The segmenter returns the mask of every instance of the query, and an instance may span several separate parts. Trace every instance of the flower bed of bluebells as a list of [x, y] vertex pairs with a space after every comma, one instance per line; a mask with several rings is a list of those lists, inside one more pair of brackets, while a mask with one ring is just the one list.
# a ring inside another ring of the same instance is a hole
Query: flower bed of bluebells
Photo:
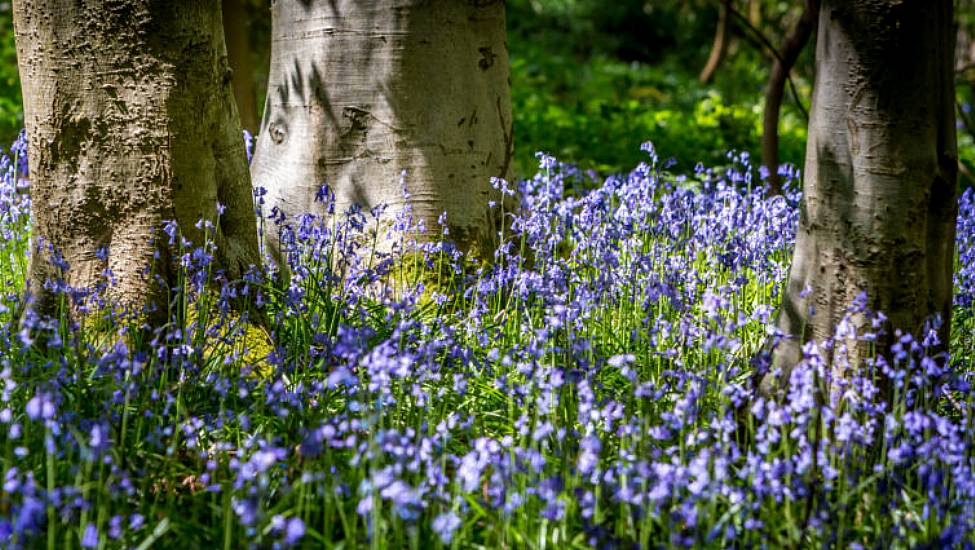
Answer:
[[[409, 212], [393, 214], [401, 238], [391, 254], [362, 254], [372, 212], [329, 217], [330, 194], [321, 194], [321, 211], [263, 231], [282, 231], [290, 277], [269, 270], [229, 283], [211, 269], [212, 244], [195, 250], [170, 231], [184, 271], [170, 292], [169, 324], [152, 328], [82, 289], [65, 289], [65, 302], [84, 299], [92, 312], [79, 326], [67, 316], [18, 318], [26, 268], [30, 212], [22, 141], [0, 163], [0, 399], [0, 546], [14, 548], [285, 548], [289, 547], [456, 548], [811, 546], [861, 547], [962, 546], [975, 538], [975, 405], [970, 384], [975, 278], [975, 205], [971, 191], [962, 196], [958, 229], [959, 258], [951, 362], [926, 356], [933, 339], [898, 338], [892, 366], [874, 359], [861, 376], [827, 392], [821, 343], [808, 345], [782, 399], [764, 399], [752, 393], [751, 374], [761, 366], [794, 236], [798, 194], [767, 199], [743, 157], [721, 174], [701, 168], [686, 177], [668, 174], [647, 146], [648, 160], [627, 175], [596, 182], [544, 156], [538, 174], [514, 188], [498, 181], [510, 223], [492, 264], [475, 264], [446, 244], [412, 244]], [[897, 381], [892, 402], [878, 401], [874, 374], [880, 371]]]

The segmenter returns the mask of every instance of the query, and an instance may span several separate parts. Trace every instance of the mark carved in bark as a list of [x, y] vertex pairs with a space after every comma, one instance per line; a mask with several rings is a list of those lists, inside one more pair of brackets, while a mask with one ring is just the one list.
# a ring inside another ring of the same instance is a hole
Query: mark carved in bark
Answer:
[[282, 144], [285, 138], [286, 133], [282, 125], [276, 122], [272, 122], [268, 129], [269, 135], [271, 139], [274, 143], [278, 145]]
[[478, 66], [480, 70], [485, 71], [494, 65], [497, 54], [493, 53], [491, 48], [491, 46], [477, 48], [482, 57], [478, 61]]

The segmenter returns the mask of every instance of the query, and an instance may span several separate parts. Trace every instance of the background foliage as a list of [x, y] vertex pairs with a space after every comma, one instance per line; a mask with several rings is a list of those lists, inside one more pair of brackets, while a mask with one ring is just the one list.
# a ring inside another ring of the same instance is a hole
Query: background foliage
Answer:
[[7, 144], [13, 142], [23, 125], [23, 119], [16, 51], [15, 47], [10, 3], [0, 3], [0, 143]]
[[[529, 174], [535, 167], [534, 153], [537, 148], [574, 164], [604, 172], [619, 172], [643, 160], [638, 144], [649, 139], [662, 145], [661, 156], [675, 158], [686, 170], [699, 162], [710, 165], [727, 163], [725, 152], [735, 149], [759, 153], [764, 89], [771, 58], [760, 52], [755, 37], [734, 31], [726, 60], [710, 85], [701, 85], [697, 77], [709, 54], [717, 18], [717, 3], [706, 1], [657, 1], [627, 0], [609, 3], [592, 0], [510, 0], [508, 6], [516, 143], [516, 167], [520, 175]], [[806, 121], [788, 97], [783, 105], [781, 161], [802, 164]], [[762, 30], [774, 45], [783, 41], [783, 32], [799, 14], [793, 2], [761, 2], [768, 22]], [[807, 108], [810, 92], [811, 54], [807, 51], [796, 67], [797, 84]]]
[[[625, 171], [643, 159], [638, 145], [649, 139], [667, 145], [660, 154], [674, 157], [688, 168], [700, 161], [710, 165], [726, 162], [724, 152], [733, 148], [758, 153], [761, 134], [762, 96], [769, 61], [745, 38], [732, 44], [727, 62], [710, 86], [701, 86], [696, 78], [707, 57], [715, 24], [716, 4], [700, 0], [687, 2], [675, 0], [602, 2], [594, 0], [510, 0], [508, 14], [516, 141], [516, 173], [525, 178], [536, 168], [535, 151], [544, 151], [570, 162], [605, 173]], [[10, 4], [0, 4], [0, 143], [12, 143], [23, 123]], [[249, 4], [251, 30], [254, 37], [253, 70], [256, 83], [265, 81], [270, 20], [267, 2], [256, 0]], [[806, 122], [791, 103], [786, 100], [782, 125], [782, 162], [802, 163]], [[764, 2], [773, 27], [787, 22], [796, 12], [788, 2]], [[801, 77], [798, 83], [804, 99], [808, 102], [809, 81]], [[804, 60], [800, 74], [809, 74], [809, 60]], [[263, 105], [264, 90], [259, 86], [259, 105]], [[779, 33], [771, 32], [770, 39], [780, 41]]]
[[[523, 178], [535, 172], [537, 150], [552, 154], [567, 162], [605, 174], [626, 171], [643, 159], [638, 145], [648, 139], [662, 145], [660, 155], [677, 160], [680, 168], [690, 169], [697, 163], [717, 165], [727, 164], [726, 151], [734, 149], [759, 154], [765, 85], [772, 59], [758, 35], [734, 24], [726, 59], [709, 85], [703, 85], [696, 79], [708, 55], [717, 21], [717, 0], [620, 0], [612, 3], [595, 0], [508, 0], [508, 19], [516, 142], [516, 174]], [[0, 143], [12, 143], [23, 124], [10, 3], [0, 3]], [[756, 5], [761, 18], [757, 28], [772, 45], [780, 45], [800, 11], [800, 3], [772, 0], [737, 0], [734, 8], [744, 15]], [[263, 104], [270, 27], [269, 4], [266, 0], [250, 0], [248, 6], [253, 45], [253, 76], [258, 89], [259, 106]], [[780, 124], [782, 161], [802, 166], [807, 120], [787, 93]], [[963, 164], [961, 182], [968, 188], [975, 180], [975, 122], [959, 119], [959, 154]], [[809, 109], [813, 69], [812, 45], [808, 46], [792, 73], [802, 102]], [[975, 25], [972, 0], [959, 0], [956, 11], [960, 29], [959, 65], [967, 64], [967, 42]], [[974, 97], [975, 70], [959, 71], [958, 98], [966, 116]]]

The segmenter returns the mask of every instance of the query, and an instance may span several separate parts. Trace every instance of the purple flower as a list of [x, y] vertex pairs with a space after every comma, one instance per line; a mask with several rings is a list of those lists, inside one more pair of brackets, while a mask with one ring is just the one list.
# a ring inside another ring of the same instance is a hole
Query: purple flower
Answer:
[[443, 544], [450, 544], [454, 536], [455, 532], [461, 525], [461, 519], [454, 513], [450, 511], [439, 515], [432, 521], [432, 529], [439, 537]]
[[590, 435], [583, 438], [580, 444], [582, 450], [579, 456], [577, 466], [581, 474], [587, 475], [593, 472], [598, 465], [599, 459], [599, 453], [602, 448], [599, 438], [593, 435]]
[[246, 526], [252, 526], [257, 520], [259, 506], [257, 500], [253, 498], [247, 498], [239, 499], [235, 497], [232, 504], [234, 512], [236, 513], [241, 523]]
[[299, 518], [292, 518], [287, 521], [284, 531], [284, 541], [286, 545], [292, 545], [296, 544], [304, 537], [306, 529], [303, 521]]
[[245, 152], [248, 163], [252, 162], [254, 145], [255, 140], [253, 135], [246, 129], [243, 129], [243, 138], [245, 146]]
[[610, 366], [618, 368], [626, 365], [631, 364], [635, 361], [635, 356], [632, 354], [621, 354], [612, 356], [607, 362]]
[[123, 533], [123, 522], [124, 518], [120, 515], [116, 515], [109, 519], [109, 527], [108, 536], [113, 540], [118, 540], [122, 537]]
[[24, 499], [23, 503], [20, 508], [16, 513], [16, 518], [14, 521], [14, 529], [17, 533], [32, 534], [39, 533], [44, 526], [46, 517], [45, 506], [42, 500], [31, 495], [27, 495]]
[[145, 519], [143, 515], [138, 513], [130, 515], [129, 524], [129, 529], [135, 531], [140, 530], [145, 524]]
[[85, 527], [81, 542], [81, 548], [97, 548], [99, 541], [99, 534], [95, 524], [89, 523]]
[[49, 420], [53, 419], [56, 413], [56, 408], [52, 398], [49, 394], [42, 392], [37, 392], [35, 396], [28, 401], [26, 407], [26, 413], [31, 420]]

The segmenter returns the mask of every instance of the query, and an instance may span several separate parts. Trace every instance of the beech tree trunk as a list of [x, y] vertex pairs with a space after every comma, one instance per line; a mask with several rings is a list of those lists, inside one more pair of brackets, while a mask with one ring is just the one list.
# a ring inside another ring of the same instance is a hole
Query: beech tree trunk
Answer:
[[762, 19], [762, 11], [761, 0], [748, 0], [748, 19], [751, 24], [757, 28], [761, 25]]
[[[788, 371], [801, 357], [800, 343], [812, 339], [819, 341], [832, 337], [838, 322], [852, 306], [857, 295], [865, 291], [869, 308], [888, 315], [886, 335], [875, 344], [879, 353], [887, 354], [895, 328], [918, 335], [926, 319], [939, 314], [942, 320], [940, 340], [947, 344], [952, 300], [953, 249], [957, 207], [957, 158], [954, 120], [952, 2], [948, 0], [823, 0], [820, 14], [814, 94], [809, 127], [804, 187], [796, 245], [778, 326], [793, 339], [776, 347], [772, 363]], [[855, 361], [871, 353], [866, 343], [845, 341]], [[833, 362], [834, 376], [844, 376], [838, 362]], [[854, 325], [864, 323], [863, 315], [854, 316]]]
[[250, 43], [253, 38], [249, 31], [249, 21], [248, 4], [246, 0], [222, 0], [222, 10], [229, 64], [232, 70], [232, 85], [242, 127], [255, 135], [259, 128], [258, 107]]
[[[50, 306], [43, 282], [60, 275], [47, 259], [49, 246], [59, 251], [69, 266], [63, 280], [73, 287], [91, 286], [108, 267], [118, 282], [108, 291], [112, 297], [138, 305], [158, 296], [158, 289], [144, 273], [159, 251], [155, 272], [170, 277], [168, 237], [160, 231], [164, 220], [175, 220], [185, 236], [202, 246], [203, 234], [194, 225], [202, 218], [215, 221], [218, 202], [226, 208], [218, 223], [216, 264], [234, 278], [259, 261], [253, 201], [238, 115], [233, 100], [219, 1], [161, 2], [150, 0], [89, 0], [81, 3], [52, 0], [21, 0], [14, 3], [14, 19], [28, 139], [35, 252], [31, 258], [29, 289], [38, 308]], [[105, 247], [108, 255], [95, 253]]]
[[[335, 193], [337, 213], [356, 202], [367, 209], [384, 203], [392, 213], [407, 205], [435, 236], [439, 233], [437, 218], [446, 210], [451, 238], [464, 248], [479, 247], [490, 252], [498, 221], [487, 203], [494, 194], [489, 178], [509, 176], [513, 147], [508, 54], [505, 33], [504, 1], [409, 0], [306, 2], [298, 0], [277, 0], [272, 7], [272, 49], [267, 101], [252, 166], [253, 184], [267, 188], [265, 215], [276, 207], [288, 216], [315, 211], [314, 199], [321, 184], [328, 184]], [[405, 169], [409, 198], [404, 198], [400, 175]]]

